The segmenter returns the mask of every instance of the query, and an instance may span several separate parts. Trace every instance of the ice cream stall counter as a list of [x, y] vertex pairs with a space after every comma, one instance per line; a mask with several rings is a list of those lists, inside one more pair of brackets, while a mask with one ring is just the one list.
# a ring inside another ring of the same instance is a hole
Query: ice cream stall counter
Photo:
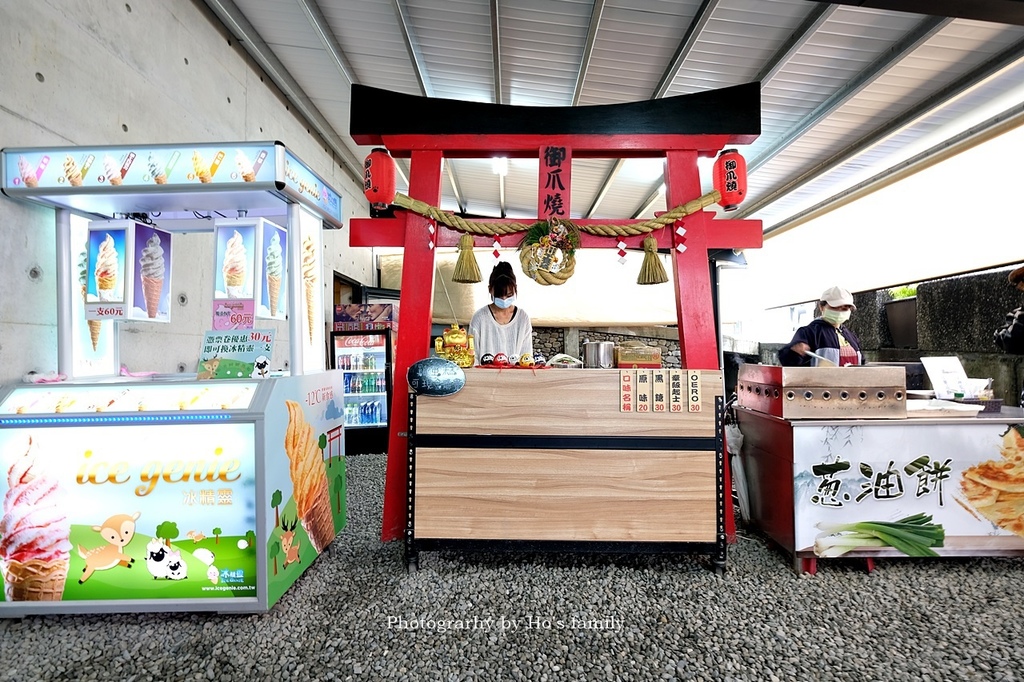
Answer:
[[159, 380], [124, 382], [38, 384], [7, 388], [0, 396], [0, 490], [4, 506], [0, 529], [0, 568], [4, 585], [0, 617], [17, 617], [34, 614], [152, 611], [255, 612], [269, 610], [346, 525], [346, 493], [341, 370], [317, 374], [237, 381]]

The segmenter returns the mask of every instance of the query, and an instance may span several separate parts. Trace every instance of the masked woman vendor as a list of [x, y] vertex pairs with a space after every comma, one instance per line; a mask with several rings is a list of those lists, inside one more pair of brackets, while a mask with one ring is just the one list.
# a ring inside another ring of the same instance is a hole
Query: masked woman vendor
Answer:
[[809, 351], [821, 356], [838, 366], [864, 365], [864, 358], [861, 352], [859, 339], [845, 324], [856, 309], [852, 295], [848, 290], [835, 285], [823, 292], [818, 303], [821, 314], [807, 325], [797, 329], [790, 343], [779, 349], [778, 356], [781, 366], [816, 366], [820, 363], [817, 358], [807, 354]]
[[528, 314], [516, 304], [517, 286], [516, 277], [510, 263], [502, 261], [495, 265], [489, 278], [488, 289], [492, 302], [476, 311], [470, 322], [469, 333], [473, 336], [477, 365], [485, 355], [497, 356], [500, 352], [510, 358], [514, 356], [520, 357], [525, 354], [533, 355], [532, 334], [532, 325]]

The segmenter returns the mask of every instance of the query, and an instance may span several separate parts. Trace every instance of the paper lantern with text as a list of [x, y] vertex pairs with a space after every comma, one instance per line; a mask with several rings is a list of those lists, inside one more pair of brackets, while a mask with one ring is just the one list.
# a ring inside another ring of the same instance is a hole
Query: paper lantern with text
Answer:
[[735, 210], [744, 199], [747, 189], [747, 173], [745, 160], [736, 149], [726, 149], [721, 152], [715, 162], [713, 170], [713, 186], [721, 193], [721, 198], [718, 203], [727, 211]]
[[371, 204], [377, 207], [386, 207], [394, 200], [396, 191], [396, 173], [395, 162], [386, 149], [382, 148], [374, 148], [364, 161], [364, 194]]

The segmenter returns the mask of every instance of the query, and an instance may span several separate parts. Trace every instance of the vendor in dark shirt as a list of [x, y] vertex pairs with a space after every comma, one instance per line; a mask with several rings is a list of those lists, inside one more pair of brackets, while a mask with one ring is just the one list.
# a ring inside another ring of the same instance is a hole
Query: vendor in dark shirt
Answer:
[[839, 366], [856, 365], [864, 365], [864, 359], [857, 336], [844, 325], [856, 307], [853, 303], [853, 296], [848, 290], [835, 286], [824, 291], [819, 300], [820, 317], [814, 319], [807, 325], [796, 330], [792, 341], [777, 352], [781, 366], [818, 366], [820, 361], [807, 353], [812, 352]]

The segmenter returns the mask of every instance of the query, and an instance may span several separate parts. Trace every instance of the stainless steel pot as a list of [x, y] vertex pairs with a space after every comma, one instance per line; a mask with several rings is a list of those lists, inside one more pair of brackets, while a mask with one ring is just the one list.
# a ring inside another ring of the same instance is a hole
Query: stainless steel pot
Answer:
[[614, 367], [614, 343], [609, 341], [600, 341], [594, 342], [586, 341], [582, 344], [583, 350], [584, 368], [600, 368], [605, 369]]

